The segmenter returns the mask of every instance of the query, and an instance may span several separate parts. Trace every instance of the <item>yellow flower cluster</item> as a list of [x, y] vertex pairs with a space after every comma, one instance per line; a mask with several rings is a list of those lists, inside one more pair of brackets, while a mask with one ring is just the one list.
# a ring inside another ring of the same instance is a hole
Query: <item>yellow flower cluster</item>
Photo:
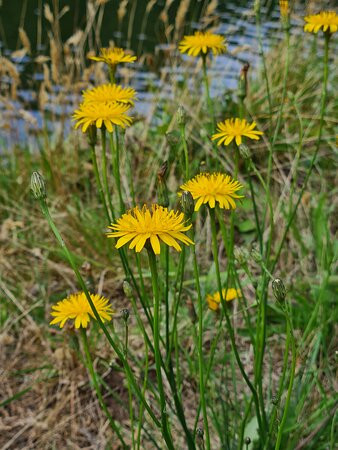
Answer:
[[[114, 83], [112, 84], [106, 84], [83, 91], [83, 101], [73, 115], [73, 119], [76, 123], [75, 128], [81, 127], [84, 134], [91, 125], [97, 128], [105, 127], [111, 133], [114, 126], [119, 126], [123, 128], [132, 124], [132, 119], [127, 113], [129, 109], [133, 106], [136, 95], [136, 91], [131, 88], [118, 85]], [[115, 47], [113, 48], [102, 48], [98, 57], [91, 56], [90, 59], [104, 62], [110, 67], [114, 67], [118, 64], [123, 63], [130, 63], [135, 61], [136, 57], [130, 55], [120, 48]]]

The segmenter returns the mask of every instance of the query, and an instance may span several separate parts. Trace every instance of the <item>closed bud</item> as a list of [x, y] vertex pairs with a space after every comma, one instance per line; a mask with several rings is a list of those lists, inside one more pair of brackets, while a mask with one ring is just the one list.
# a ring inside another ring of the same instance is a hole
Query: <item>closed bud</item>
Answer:
[[122, 320], [123, 318], [124, 322], [127, 322], [129, 318], [130, 314], [128, 309], [123, 309], [121, 312]]
[[166, 178], [168, 167], [168, 162], [166, 161], [164, 161], [162, 165], [161, 165], [159, 170], [158, 171], [157, 175], [159, 180], [167, 179]]
[[247, 264], [249, 256], [249, 254], [248, 250], [244, 247], [235, 246], [234, 249], [234, 255], [235, 259], [239, 265], [243, 265]]
[[194, 210], [194, 201], [192, 195], [189, 191], [185, 191], [182, 193], [181, 200], [181, 208], [186, 217], [190, 219], [192, 217]]
[[278, 278], [275, 278], [272, 283], [272, 287], [273, 293], [277, 301], [281, 303], [284, 303], [286, 296], [286, 290], [284, 284], [282, 280]]
[[34, 171], [31, 176], [31, 178], [30, 187], [35, 199], [39, 200], [44, 199], [47, 197], [46, 193], [46, 189], [44, 179], [40, 173], [36, 171]]
[[166, 178], [168, 163], [164, 162], [161, 166], [157, 174], [157, 185], [158, 203], [160, 206], [167, 207], [169, 206], [169, 200], [168, 191], [166, 183]]
[[245, 63], [242, 68], [240, 74], [239, 78], [238, 85], [237, 93], [239, 98], [243, 101], [245, 98], [247, 94], [247, 76], [248, 70], [250, 66], [248, 63]]
[[130, 284], [127, 280], [124, 280], [123, 283], [123, 289], [124, 293], [128, 299], [133, 297], [133, 290]]
[[250, 437], [246, 437], [245, 440], [245, 444], [248, 445], [252, 442], [251, 441]]
[[180, 105], [177, 111], [176, 116], [177, 121], [179, 126], [184, 126], [186, 124], [186, 120], [187, 118], [186, 113], [183, 107]]
[[204, 434], [204, 432], [202, 428], [201, 427], [197, 427], [196, 432], [198, 438], [202, 440], [203, 440]]
[[166, 138], [168, 143], [170, 147], [174, 147], [178, 145], [179, 144], [181, 139], [180, 135], [181, 134], [177, 131], [166, 132]]
[[239, 146], [239, 152], [242, 158], [245, 159], [250, 159], [251, 157], [251, 153], [249, 148], [246, 144], [242, 143]]
[[251, 251], [251, 256], [254, 261], [258, 263], [262, 262], [262, 256], [257, 246], [254, 246]]
[[205, 161], [203, 159], [200, 163], [199, 168], [200, 173], [204, 173], [207, 172], [207, 166]]
[[278, 395], [273, 395], [271, 399], [272, 404], [275, 406], [277, 406], [279, 402], [279, 398]]

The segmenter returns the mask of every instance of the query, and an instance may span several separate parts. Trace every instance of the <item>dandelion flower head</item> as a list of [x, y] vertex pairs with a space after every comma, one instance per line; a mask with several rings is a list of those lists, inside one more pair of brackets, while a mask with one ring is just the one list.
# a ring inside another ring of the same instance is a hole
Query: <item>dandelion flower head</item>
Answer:
[[[49, 324], [59, 324], [60, 328], [62, 328], [68, 319], [74, 321], [75, 328], [77, 329], [81, 327], [86, 328], [91, 318], [96, 319], [84, 292], [79, 292], [71, 295], [53, 305], [51, 314], [54, 318]], [[90, 294], [91, 299], [102, 321], [110, 321], [114, 312], [109, 304], [109, 300], [104, 297], [97, 294]]]
[[187, 53], [191, 56], [196, 56], [205, 55], [211, 50], [214, 55], [217, 55], [226, 52], [226, 42], [224, 37], [220, 35], [208, 32], [204, 32], [196, 31], [194, 35], [184, 36], [183, 40], [179, 43], [179, 51], [182, 53]]
[[164, 242], [166, 245], [174, 247], [177, 251], [181, 251], [181, 248], [177, 241], [180, 241], [187, 245], [194, 243], [183, 233], [191, 228], [191, 225], [186, 225], [184, 214], [179, 212], [171, 211], [154, 203], [150, 210], [145, 204], [141, 209], [136, 207], [124, 214], [116, 222], [108, 227], [113, 231], [106, 234], [110, 238], [118, 238], [115, 248], [119, 248], [130, 242], [129, 247], [131, 249], [135, 248], [135, 252], [140, 252], [148, 240], [155, 254], [160, 254], [160, 240]]
[[[212, 294], [208, 294], [206, 298], [208, 305], [210, 309], [216, 311], [219, 309], [220, 303], [220, 294], [218, 290], [217, 292], [216, 292]], [[230, 289], [222, 289], [222, 296], [226, 301], [230, 301], [235, 299], [236, 298], [241, 297], [241, 293], [240, 290], [237, 290], [233, 288], [228, 288]]]
[[100, 129], [104, 125], [110, 133], [111, 131], [112, 133], [114, 124], [123, 128], [130, 125], [133, 119], [125, 113], [129, 109], [130, 105], [126, 104], [122, 104], [115, 102], [104, 102], [100, 103], [90, 102], [83, 102], [78, 109], [74, 111], [73, 120], [76, 121], [75, 128], [82, 127], [82, 131], [85, 133], [89, 126], [93, 125]]
[[242, 137], [247, 137], [251, 139], [258, 140], [260, 139], [260, 135], [263, 135], [263, 132], [255, 130], [256, 124], [254, 121], [250, 125], [245, 119], [233, 118], [231, 119], [227, 119], [223, 122], [219, 122], [217, 125], [217, 133], [213, 135], [211, 139], [215, 140], [219, 139], [217, 145], [224, 143], [225, 146], [229, 145], [234, 138], [238, 147], [242, 142]]
[[316, 33], [322, 28], [323, 32], [327, 32], [332, 33], [337, 32], [338, 28], [338, 15], [333, 11], [325, 11], [315, 15], [311, 15], [304, 17], [305, 22], [308, 22], [304, 26], [304, 31]]
[[216, 202], [218, 202], [220, 208], [225, 209], [236, 209], [235, 199], [243, 198], [244, 197], [235, 193], [243, 187], [238, 181], [234, 180], [228, 175], [220, 173], [200, 173], [192, 179], [180, 186], [181, 191], [188, 191], [192, 194], [193, 200], [197, 199], [195, 206], [195, 211], [198, 211], [202, 204], [208, 203], [211, 209], [215, 207]]
[[100, 56], [90, 56], [89, 59], [100, 62], [104, 62], [110, 66], [114, 66], [120, 63], [133, 63], [137, 58], [127, 53], [125, 53], [124, 49], [117, 47], [110, 48], [100, 48]]
[[88, 89], [83, 92], [83, 98], [85, 102], [92, 102], [96, 103], [109, 102], [114, 102], [126, 104], [132, 106], [134, 105], [134, 100], [136, 95], [136, 91], [131, 88], [125, 87], [115, 84], [104, 84], [91, 89]]

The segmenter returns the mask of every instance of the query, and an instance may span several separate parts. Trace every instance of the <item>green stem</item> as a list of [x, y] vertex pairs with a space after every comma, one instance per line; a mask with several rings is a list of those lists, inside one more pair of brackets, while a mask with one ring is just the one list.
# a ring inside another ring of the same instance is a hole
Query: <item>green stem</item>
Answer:
[[329, 44], [330, 34], [325, 33], [324, 64], [322, 93], [321, 100], [320, 119], [317, 143], [316, 146], [315, 151], [311, 160], [303, 185], [296, 202], [294, 208], [292, 212], [289, 216], [288, 222], [279, 245], [274, 259], [271, 266], [271, 272], [273, 272], [275, 267], [277, 263], [287, 235], [297, 211], [299, 205], [305, 190], [315, 164], [320, 147], [323, 128], [327, 93], [328, 71], [328, 66]]
[[[199, 275], [199, 270], [197, 260], [195, 245], [192, 246], [193, 259], [194, 273], [198, 302], [198, 321], [199, 325], [198, 330], [198, 349], [199, 371], [199, 379], [200, 399], [203, 415], [204, 429], [205, 433], [206, 449], [210, 450], [210, 437], [208, 421], [208, 417], [206, 405], [205, 394], [206, 385], [204, 381], [204, 372], [203, 349], [203, 304], [200, 286]], [[193, 234], [192, 239], [194, 243], [195, 241], [194, 229], [191, 233]]]
[[246, 373], [240, 358], [237, 347], [234, 333], [225, 301], [223, 298], [222, 287], [219, 264], [218, 255], [218, 251], [217, 236], [216, 227], [215, 212], [213, 208], [209, 208], [210, 217], [211, 221], [212, 243], [213, 258], [215, 263], [217, 283], [221, 301], [221, 303], [226, 320], [227, 327], [229, 334], [231, 342], [232, 349], [234, 352], [236, 360], [242, 375], [252, 394], [256, 410], [257, 419], [260, 433], [262, 441], [263, 441], [265, 433], [262, 423], [260, 411], [259, 402], [258, 396], [255, 388], [248, 377]]
[[105, 127], [101, 128], [102, 150], [102, 168], [103, 182], [106, 194], [106, 197], [108, 200], [111, 216], [112, 221], [115, 221], [115, 216], [111, 198], [108, 181], [107, 170], [107, 166], [106, 145], [106, 132]]
[[189, 172], [189, 161], [188, 150], [185, 132], [185, 124], [181, 124], [183, 125], [180, 125], [180, 131], [183, 148], [184, 154], [185, 164], [185, 168], [184, 181], [188, 181], [190, 177]]
[[139, 399], [144, 405], [150, 416], [158, 428], [160, 427], [160, 423], [142, 394], [137, 384], [131, 369], [118, 346], [114, 341], [96, 309], [88, 291], [87, 287], [79, 271], [72, 255], [65, 243], [54, 222], [50, 215], [48, 207], [44, 199], [40, 199], [39, 201], [41, 209], [62, 250], [74, 272], [76, 276], [77, 280], [89, 303], [95, 317], [99, 325], [106, 337], [109, 343], [122, 363], [127, 377], [129, 379], [134, 391], [137, 395]]
[[277, 439], [275, 447], [275, 450], [279, 450], [280, 448], [283, 431], [288, 415], [288, 411], [291, 397], [295, 374], [296, 360], [296, 348], [295, 341], [293, 333], [293, 328], [292, 321], [288, 312], [285, 310], [285, 314], [288, 325], [288, 334], [291, 341], [292, 356], [291, 369], [289, 384], [282, 419], [278, 430]]
[[[143, 396], [144, 396], [146, 391], [148, 379], [149, 362], [148, 353], [148, 346], [146, 340], [145, 343], [145, 362], [144, 375], [144, 379], [142, 391]], [[140, 403], [140, 409], [138, 421], [137, 442], [137, 449], [139, 450], [140, 449], [141, 437], [141, 430], [142, 426], [144, 409], [144, 405]]]
[[90, 144], [91, 153], [94, 172], [99, 193], [102, 205], [103, 205], [107, 219], [107, 220], [110, 224], [110, 217], [106, 201], [103, 190], [102, 184], [100, 178], [97, 161], [95, 149], [95, 145], [94, 144]]
[[165, 245], [165, 291], [164, 295], [165, 299], [165, 334], [166, 356], [166, 360], [169, 356], [170, 344], [170, 335], [169, 324], [170, 320], [169, 313], [169, 247]]
[[[131, 428], [132, 444], [132, 448], [135, 449], [135, 445], [134, 424], [133, 406], [132, 395], [132, 391], [131, 386], [128, 379], [128, 390], [129, 410], [130, 424]], [[125, 319], [125, 349], [124, 347], [125, 357], [127, 361], [128, 359], [128, 348], [129, 332], [128, 319]]]
[[210, 94], [209, 83], [207, 74], [206, 59], [207, 55], [203, 53], [202, 57], [202, 61], [203, 79], [204, 82], [206, 95], [209, 114], [212, 121], [212, 129], [209, 131], [212, 133], [215, 131], [216, 125], [214, 109], [212, 100], [211, 99]]
[[118, 437], [124, 449], [128, 449], [129, 448], [125, 442], [120, 432], [119, 428], [116, 424], [108, 410], [108, 409], [103, 399], [99, 384], [96, 373], [94, 369], [91, 357], [88, 346], [88, 341], [86, 332], [85, 328], [81, 328], [81, 334], [86, 363], [88, 370], [96, 392], [99, 403], [107, 418], [113, 430]]
[[167, 416], [165, 395], [164, 390], [161, 369], [160, 337], [159, 321], [160, 317], [160, 298], [158, 282], [158, 277], [155, 254], [151, 248], [147, 248], [149, 261], [149, 265], [151, 270], [153, 294], [154, 296], [154, 342], [155, 362], [158, 387], [160, 398], [161, 421], [163, 437], [169, 449], [174, 450], [174, 447], [170, 433]]
[[115, 144], [114, 141], [114, 137], [113, 133], [110, 133], [110, 147], [112, 156], [113, 170], [115, 181], [119, 199], [120, 212], [121, 216], [125, 211], [124, 203], [122, 193], [121, 183], [120, 176], [120, 170], [119, 149], [119, 145], [118, 132], [116, 126], [115, 129]]

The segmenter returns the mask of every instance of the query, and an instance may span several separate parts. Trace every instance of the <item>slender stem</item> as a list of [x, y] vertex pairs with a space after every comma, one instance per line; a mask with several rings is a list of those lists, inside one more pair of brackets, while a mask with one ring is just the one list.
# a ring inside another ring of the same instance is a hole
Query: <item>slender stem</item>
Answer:
[[[208, 421], [208, 417], [206, 405], [205, 393], [206, 385], [204, 381], [204, 371], [203, 348], [203, 304], [200, 286], [199, 275], [199, 270], [197, 260], [195, 245], [192, 246], [194, 272], [195, 284], [197, 293], [198, 305], [198, 349], [199, 371], [199, 379], [200, 401], [202, 407], [203, 417], [205, 436], [206, 449], [210, 450], [210, 437]], [[192, 232], [193, 236], [192, 237], [193, 242], [195, 241], [194, 230]]]
[[125, 209], [122, 194], [120, 176], [120, 171], [119, 164], [120, 166], [119, 155], [119, 145], [118, 132], [115, 126], [115, 144], [114, 141], [114, 137], [113, 133], [110, 133], [110, 146], [112, 157], [113, 167], [113, 171], [115, 180], [116, 188], [118, 193], [120, 210], [120, 214], [122, 215], [125, 211]]
[[274, 259], [271, 266], [271, 272], [273, 272], [275, 267], [277, 263], [287, 235], [297, 211], [299, 205], [315, 164], [320, 147], [323, 128], [327, 93], [328, 71], [328, 64], [329, 46], [330, 34], [325, 32], [325, 39], [324, 58], [323, 65], [324, 63], [323, 76], [323, 83], [321, 101], [320, 118], [318, 136], [315, 150], [308, 169], [303, 185], [296, 202], [294, 208], [292, 212], [289, 216], [288, 222], [279, 245]]
[[165, 301], [165, 336], [166, 356], [166, 360], [169, 356], [170, 344], [170, 333], [169, 324], [170, 320], [169, 313], [169, 247], [165, 245], [165, 291], [164, 295]]
[[[144, 379], [142, 391], [142, 394], [145, 395], [146, 387], [147, 389], [148, 375], [149, 366], [148, 347], [146, 340], [145, 343], [145, 360]], [[139, 450], [140, 449], [141, 437], [141, 430], [142, 426], [144, 409], [144, 406], [141, 402], [140, 407], [140, 409], [138, 421], [137, 442], [137, 449]]]
[[95, 145], [94, 144], [90, 144], [91, 153], [94, 172], [99, 193], [102, 205], [103, 205], [107, 219], [108, 222], [110, 222], [110, 217], [106, 201], [103, 190], [102, 184], [100, 178], [97, 161], [95, 149]]
[[223, 298], [222, 287], [219, 264], [218, 255], [218, 250], [217, 237], [215, 215], [214, 209], [209, 208], [210, 217], [211, 221], [212, 243], [213, 258], [215, 263], [217, 283], [221, 301], [221, 303], [224, 313], [233, 351], [234, 351], [235, 357], [241, 373], [253, 396], [260, 433], [262, 441], [263, 441], [265, 433], [262, 423], [260, 411], [259, 402], [258, 396], [255, 388], [248, 377], [246, 373], [240, 358], [237, 347], [235, 339], [235, 335], [232, 327], [227, 307]]
[[[131, 428], [132, 444], [132, 448], [135, 449], [135, 444], [134, 425], [133, 404], [132, 395], [132, 391], [131, 386], [128, 379], [128, 390], [129, 410], [130, 424]], [[128, 350], [129, 330], [128, 319], [124, 319], [125, 325], [125, 338], [124, 351], [126, 360], [128, 360]]]
[[148, 252], [149, 264], [151, 271], [154, 300], [154, 340], [155, 362], [158, 387], [160, 398], [161, 420], [163, 437], [169, 449], [174, 450], [174, 446], [172, 440], [169, 429], [166, 407], [166, 403], [164, 390], [161, 369], [160, 337], [159, 321], [160, 317], [160, 299], [158, 281], [158, 277], [155, 254], [152, 249], [148, 248]]
[[189, 180], [190, 177], [189, 172], [189, 161], [188, 150], [185, 132], [185, 124], [181, 124], [183, 125], [180, 125], [180, 131], [183, 148], [184, 154], [185, 164], [185, 168], [184, 179], [185, 181]]
[[295, 374], [296, 360], [296, 348], [291, 317], [287, 311], [285, 312], [286, 319], [288, 323], [288, 334], [291, 341], [292, 359], [291, 366], [291, 370], [289, 384], [282, 419], [278, 430], [277, 439], [275, 447], [275, 450], [279, 450], [280, 448], [283, 431], [286, 421], [288, 415], [288, 411], [291, 397]]
[[87, 367], [96, 392], [99, 403], [101, 408], [104, 412], [113, 430], [118, 437], [124, 449], [128, 449], [129, 448], [125, 442], [122, 436], [119, 428], [116, 424], [114, 420], [109, 412], [107, 407], [103, 399], [95, 369], [94, 369], [88, 345], [88, 341], [86, 332], [85, 328], [81, 328], [81, 335], [85, 357]]
[[137, 384], [132, 371], [122, 352], [117, 344], [112, 338], [95, 307], [87, 288], [86, 284], [83, 279], [74, 260], [73, 256], [66, 245], [59, 232], [51, 216], [50, 215], [48, 207], [44, 199], [40, 199], [39, 201], [41, 209], [47, 221], [66, 257], [76, 276], [77, 280], [89, 303], [95, 317], [99, 325], [106, 337], [109, 343], [121, 361], [123, 365], [126, 375], [139, 399], [144, 405], [147, 411], [157, 427], [160, 427], [160, 423], [158, 420], [142, 394]]
[[102, 151], [102, 171], [104, 188], [105, 188], [106, 197], [108, 200], [111, 215], [111, 219], [115, 222], [115, 216], [111, 198], [109, 187], [107, 171], [107, 166], [106, 145], [106, 133], [105, 126], [101, 128]]
[[212, 121], [212, 128], [209, 132], [214, 132], [216, 127], [215, 116], [214, 110], [213, 103], [210, 96], [209, 82], [208, 80], [206, 62], [206, 56], [207, 55], [203, 54], [202, 59], [203, 79], [205, 85], [205, 89], [206, 95], [209, 114]]

